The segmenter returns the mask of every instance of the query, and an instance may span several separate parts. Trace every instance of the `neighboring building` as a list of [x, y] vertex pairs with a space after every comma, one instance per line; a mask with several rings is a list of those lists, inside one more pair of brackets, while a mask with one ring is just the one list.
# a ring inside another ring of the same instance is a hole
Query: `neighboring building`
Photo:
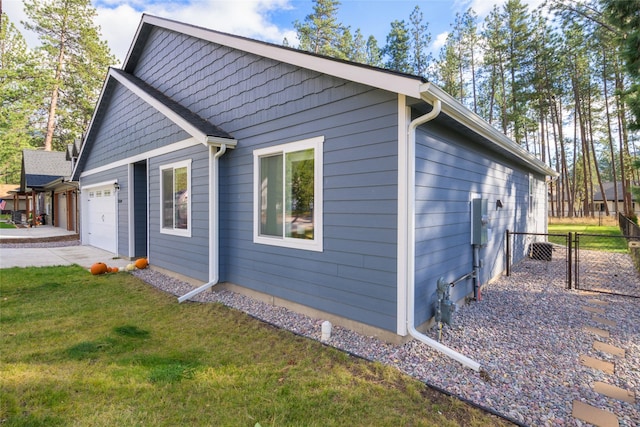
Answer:
[[[604, 189], [604, 193], [606, 198], [606, 204], [608, 207], [610, 215], [616, 215], [620, 212], [624, 212], [624, 194], [622, 190], [622, 183], [617, 181], [617, 204], [616, 201], [616, 196], [614, 184], [613, 182], [603, 182], [602, 185]], [[600, 189], [599, 185], [595, 184], [594, 187], [594, 193], [593, 200], [595, 212], [606, 212], [605, 207], [605, 202]], [[634, 200], [632, 204], [633, 211], [638, 215], [640, 214], [640, 210]]]
[[0, 210], [3, 214], [7, 213], [10, 214], [14, 211], [25, 209], [27, 203], [23, 200], [21, 204], [16, 200], [14, 200], [15, 196], [20, 190], [19, 184], [0, 184]]
[[78, 231], [77, 183], [70, 181], [73, 162], [68, 159], [67, 153], [62, 152], [35, 150], [23, 150], [20, 190], [14, 196], [16, 206], [24, 202], [24, 208], [14, 213], [14, 221], [33, 225], [45, 224], [63, 228], [70, 231]]
[[[443, 91], [418, 77], [328, 58], [144, 14], [122, 69], [110, 69], [72, 177], [81, 181], [82, 243], [100, 247], [126, 258], [147, 257], [153, 267], [206, 286], [219, 282], [233, 289], [386, 339], [400, 339], [433, 317], [436, 283], [440, 277], [452, 282], [480, 265], [477, 284], [485, 284], [505, 268], [504, 230], [545, 233], [547, 212], [545, 177], [556, 173]], [[472, 247], [471, 219], [473, 199], [484, 199], [487, 208], [480, 222], [486, 243]], [[474, 294], [474, 281], [468, 278], [451, 289], [455, 302]], [[525, 257], [524, 247], [514, 257]]]

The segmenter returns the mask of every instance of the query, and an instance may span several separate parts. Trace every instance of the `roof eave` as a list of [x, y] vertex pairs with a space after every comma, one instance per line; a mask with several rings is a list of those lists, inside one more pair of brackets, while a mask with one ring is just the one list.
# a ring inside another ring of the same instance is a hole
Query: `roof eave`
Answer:
[[443, 113], [490, 141], [499, 148], [521, 159], [529, 165], [531, 169], [541, 174], [553, 177], [558, 176], [558, 173], [549, 167], [533, 155], [517, 144], [486, 121], [463, 105], [450, 95], [432, 83], [424, 83], [421, 88], [421, 94], [420, 98], [432, 105], [435, 99], [440, 99]]

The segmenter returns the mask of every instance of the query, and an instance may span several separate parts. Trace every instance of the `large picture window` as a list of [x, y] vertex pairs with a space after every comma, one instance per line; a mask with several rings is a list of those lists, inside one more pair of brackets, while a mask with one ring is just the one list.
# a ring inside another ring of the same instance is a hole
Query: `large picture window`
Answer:
[[191, 222], [190, 183], [190, 171], [191, 161], [184, 161], [182, 162], [160, 166], [161, 188], [161, 232], [171, 234], [190, 236]]
[[254, 150], [254, 242], [280, 246], [321, 251], [322, 247], [322, 150], [323, 136], [262, 149]]

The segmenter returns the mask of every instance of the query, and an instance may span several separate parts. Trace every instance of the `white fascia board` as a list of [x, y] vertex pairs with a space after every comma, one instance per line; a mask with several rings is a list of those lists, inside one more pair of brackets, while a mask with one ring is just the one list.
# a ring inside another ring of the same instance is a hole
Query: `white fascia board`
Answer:
[[144, 14], [142, 22], [182, 33], [208, 41], [268, 58], [358, 83], [420, 99], [420, 87], [422, 82], [419, 78], [401, 75], [342, 62], [335, 60], [307, 54], [303, 52], [240, 37], [161, 18]]
[[86, 170], [81, 173], [80, 178], [85, 178], [94, 174], [108, 171], [117, 167], [125, 166], [144, 160], [175, 152], [176, 151], [189, 148], [200, 144], [201, 143], [194, 138], [188, 138], [188, 139], [145, 152], [140, 154], [116, 161], [90, 170]]
[[517, 144], [478, 115], [467, 108], [454, 98], [438, 87], [430, 83], [426, 83], [422, 85], [421, 94], [421, 98], [432, 105], [434, 99], [440, 99], [442, 103], [442, 112], [453, 119], [458, 122], [487, 139], [500, 148], [518, 157], [530, 165], [531, 169], [544, 175], [555, 177], [559, 174], [549, 167], [533, 155]]

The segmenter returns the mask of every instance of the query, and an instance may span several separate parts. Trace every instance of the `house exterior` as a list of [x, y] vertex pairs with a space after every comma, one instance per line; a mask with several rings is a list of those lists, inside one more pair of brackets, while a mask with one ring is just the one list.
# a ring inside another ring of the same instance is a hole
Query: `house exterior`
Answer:
[[[437, 279], [452, 281], [476, 269], [477, 282], [470, 276], [451, 289], [451, 299], [459, 302], [505, 269], [504, 230], [540, 232], [546, 231], [546, 177], [555, 173], [437, 87], [422, 78], [328, 58], [144, 14], [122, 69], [110, 69], [73, 175], [81, 187], [82, 241], [131, 259], [146, 256], [153, 267], [189, 280], [203, 289], [215, 283], [364, 332], [392, 340], [408, 336], [415, 326], [426, 325], [433, 318]], [[484, 242], [472, 245], [472, 211], [475, 199], [484, 199], [484, 210], [475, 225], [481, 224]], [[523, 248], [515, 257], [526, 256]]]
[[[613, 182], [603, 182], [602, 184], [605, 196], [603, 197], [602, 192], [597, 184], [594, 188], [595, 189], [593, 198], [594, 208], [594, 212], [606, 212], [605, 205], [605, 198], [606, 196], [606, 204], [608, 207], [610, 215], [616, 215], [620, 212], [624, 212], [624, 195], [621, 182], [616, 182], [617, 190], [617, 203], [616, 200], [616, 190]], [[632, 203], [633, 210], [637, 216], [640, 214], [640, 210], [634, 200]]]
[[37, 150], [23, 150], [20, 189], [14, 193], [14, 206], [19, 207], [13, 214], [14, 221], [36, 225], [45, 224], [63, 228], [69, 231], [78, 231], [77, 183], [70, 181], [73, 164], [66, 152], [61, 152]]
[[23, 200], [19, 202], [15, 200], [15, 196], [20, 190], [19, 184], [0, 184], [0, 208], [2, 214], [10, 214], [14, 211], [23, 210], [26, 208], [26, 202]]

